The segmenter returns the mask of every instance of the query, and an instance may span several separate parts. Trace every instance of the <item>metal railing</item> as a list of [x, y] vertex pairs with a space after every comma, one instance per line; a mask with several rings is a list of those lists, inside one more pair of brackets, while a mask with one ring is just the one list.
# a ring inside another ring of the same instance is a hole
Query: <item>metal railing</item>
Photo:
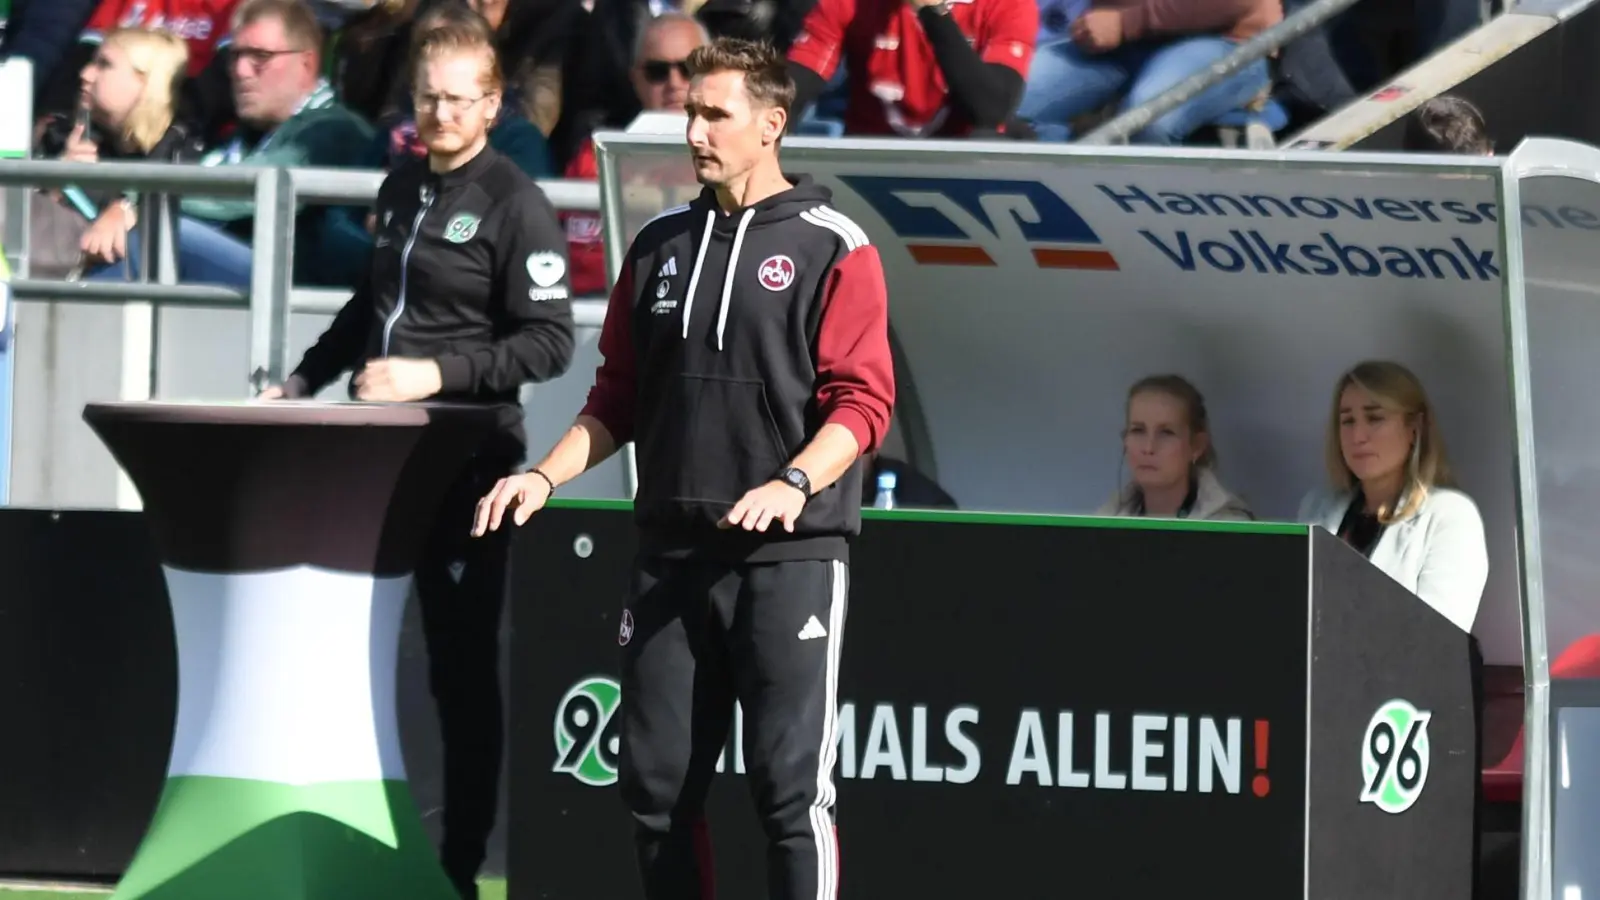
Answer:
[[[250, 310], [248, 382], [252, 390], [282, 380], [292, 364], [287, 338], [291, 313], [335, 313], [349, 297], [349, 290], [292, 288], [295, 215], [300, 204], [372, 205], [385, 175], [382, 171], [317, 168], [291, 169], [251, 166], [204, 166], [138, 162], [77, 163], [41, 160], [0, 160], [0, 188], [81, 188], [140, 192], [138, 281], [119, 282], [62, 281], [30, 278], [27, 266], [29, 251], [28, 202], [12, 204], [21, 214], [21, 247], [13, 252], [20, 262], [11, 284], [12, 300], [112, 304], [146, 302], [157, 312], [166, 307]], [[166, 194], [254, 200], [249, 291], [224, 286], [179, 283], [176, 225], [167, 213]], [[599, 185], [581, 181], [551, 180], [538, 183], [558, 210], [600, 211]], [[604, 300], [574, 303], [574, 316], [579, 326], [597, 327], [603, 319]], [[153, 342], [150, 353], [151, 395], [156, 395], [158, 351]]]

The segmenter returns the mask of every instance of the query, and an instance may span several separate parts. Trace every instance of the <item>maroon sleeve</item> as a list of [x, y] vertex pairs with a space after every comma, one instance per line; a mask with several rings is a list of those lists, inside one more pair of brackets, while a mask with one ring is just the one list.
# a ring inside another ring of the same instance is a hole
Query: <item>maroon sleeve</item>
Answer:
[[611, 293], [598, 344], [603, 358], [581, 414], [597, 419], [607, 429], [618, 448], [631, 440], [636, 399], [636, 360], [632, 335], [633, 290], [632, 285], [632, 264], [625, 264]]
[[830, 271], [824, 294], [817, 345], [818, 379], [816, 397], [825, 424], [834, 423], [849, 428], [864, 455], [878, 449], [888, 431], [896, 390], [888, 333], [887, 289], [877, 248], [865, 244], [851, 252]]
[[1260, 4], [1261, 0], [1144, 0], [1121, 10], [1124, 44], [1150, 36], [1225, 33]]

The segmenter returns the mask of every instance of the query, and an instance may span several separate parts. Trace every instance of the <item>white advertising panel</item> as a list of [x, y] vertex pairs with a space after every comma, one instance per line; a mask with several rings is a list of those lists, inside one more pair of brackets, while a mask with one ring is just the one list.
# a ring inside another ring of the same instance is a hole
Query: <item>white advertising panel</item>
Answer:
[[[891, 295], [891, 315], [928, 435], [919, 457], [963, 508], [1091, 514], [1125, 478], [1119, 439], [1127, 386], [1147, 374], [1174, 372], [1191, 379], [1206, 397], [1225, 485], [1242, 494], [1260, 518], [1293, 520], [1306, 493], [1326, 484], [1323, 450], [1337, 376], [1363, 358], [1395, 359], [1419, 374], [1435, 407], [1460, 484], [1481, 506], [1490, 542], [1491, 575], [1475, 628], [1489, 662], [1520, 663], [1513, 426], [1506, 358], [1496, 164], [1490, 160], [1433, 161], [1431, 169], [1394, 157], [1305, 153], [1282, 159], [1242, 153], [1086, 152], [969, 144], [797, 143], [784, 149], [786, 166], [832, 188], [835, 206], [865, 230], [882, 255]], [[696, 190], [680, 147], [668, 139], [608, 141], [623, 191], [626, 237], [669, 201], [682, 202]], [[1600, 199], [1557, 198], [1524, 216], [1529, 236], [1555, 232], [1594, 248]]]

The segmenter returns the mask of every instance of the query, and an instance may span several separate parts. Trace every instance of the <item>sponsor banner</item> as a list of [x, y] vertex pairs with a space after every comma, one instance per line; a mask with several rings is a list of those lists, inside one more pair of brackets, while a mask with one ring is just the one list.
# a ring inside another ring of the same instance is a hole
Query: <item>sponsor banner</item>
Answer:
[[[1117, 520], [871, 512], [852, 551], [833, 768], [845, 898], [979, 896], [1004, 872], [1007, 885], [1070, 883], [1090, 896], [1165, 896], [1225, 889], [1239, 897], [1338, 896], [1387, 896], [1376, 883], [1417, 885], [1411, 897], [1460, 897], [1470, 877], [1473, 725], [1465, 639], [1448, 623], [1341, 547], [1328, 558], [1348, 568], [1315, 570], [1305, 528], [1215, 525], [1154, 531]], [[541, 513], [519, 531], [513, 553], [514, 631], [510, 848], [512, 900], [635, 896], [638, 889], [623, 767], [621, 646], [652, 638], [626, 611], [636, 540], [626, 507], [567, 501]], [[737, 708], [720, 756], [705, 756], [716, 772], [707, 809], [720, 896], [762, 896], [766, 853], [753, 797], [764, 795], [749, 745], [753, 719]], [[1337, 866], [1308, 856], [1308, 847], [1336, 848]], [[798, 617], [796, 641], [813, 630]]]
[[[1324, 448], [1337, 376], [1364, 358], [1394, 359], [1416, 371], [1431, 397], [1459, 483], [1481, 506], [1490, 545], [1490, 579], [1475, 627], [1488, 662], [1518, 664], [1521, 656], [1512, 420], [1503, 307], [1504, 275], [1494, 163], [1469, 159], [1452, 170], [1307, 153], [1305, 168], [1268, 167], [1250, 155], [1143, 154], [1135, 160], [1012, 149], [980, 157], [976, 150], [897, 148], [892, 160], [859, 142], [836, 148], [798, 142], [785, 150], [787, 169], [807, 173], [833, 190], [834, 206], [868, 235], [884, 261], [901, 361], [927, 430], [927, 444], [911, 450], [964, 508], [1087, 514], [1101, 506], [1126, 476], [1118, 444], [1127, 386], [1145, 375], [1175, 371], [1195, 382], [1206, 398], [1224, 482], [1265, 519], [1294, 520], [1307, 493], [1327, 485]], [[1600, 250], [1600, 198], [1566, 194], [1527, 199], [1520, 215], [1529, 244], [1557, 241], [1585, 262]], [[627, 191], [627, 235], [694, 183], [685, 164], [679, 184], [660, 182], [664, 161], [682, 149], [623, 140], [607, 144], [623, 184], [646, 170], [658, 179], [656, 193]]]

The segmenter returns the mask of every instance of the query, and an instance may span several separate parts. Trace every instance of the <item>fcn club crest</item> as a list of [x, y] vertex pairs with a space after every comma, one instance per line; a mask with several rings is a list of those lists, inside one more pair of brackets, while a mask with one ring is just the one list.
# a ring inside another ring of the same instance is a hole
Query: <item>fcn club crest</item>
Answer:
[[786, 289], [793, 283], [796, 272], [795, 265], [791, 258], [785, 255], [775, 255], [762, 262], [758, 271], [758, 277], [762, 286], [771, 291], [780, 291]]

